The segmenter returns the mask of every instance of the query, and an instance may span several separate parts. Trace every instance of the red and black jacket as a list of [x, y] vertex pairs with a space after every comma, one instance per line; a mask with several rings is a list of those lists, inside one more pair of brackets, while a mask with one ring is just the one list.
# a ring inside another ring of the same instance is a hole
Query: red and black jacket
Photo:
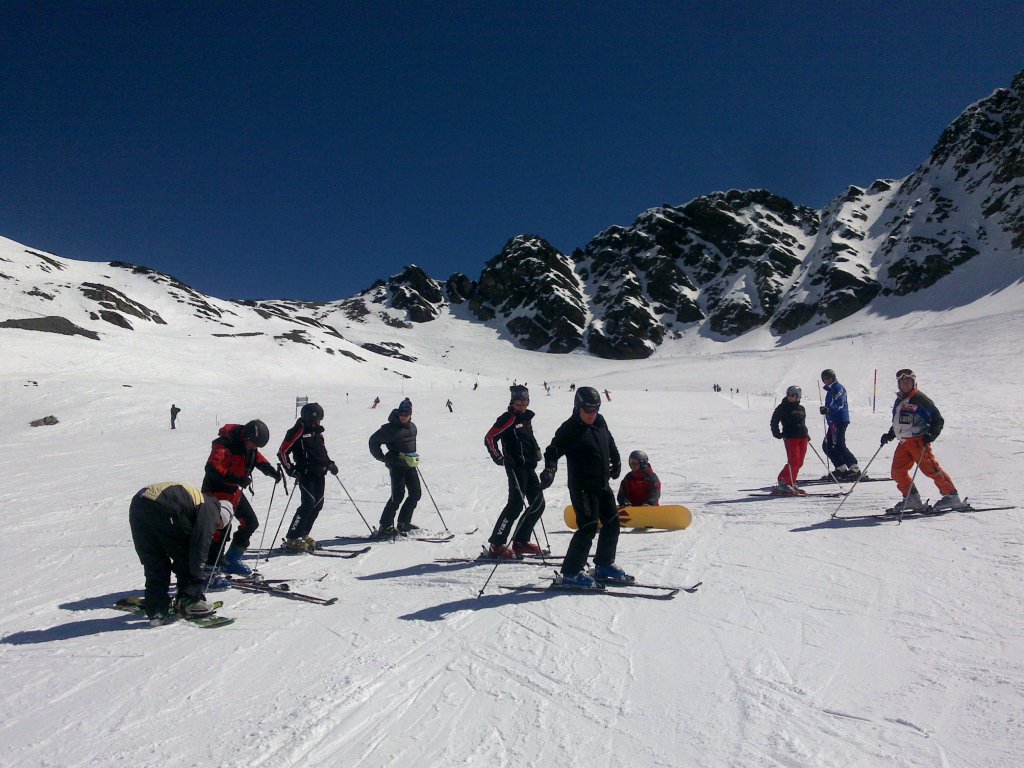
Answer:
[[654, 506], [659, 504], [661, 492], [661, 485], [660, 480], [649, 465], [637, 470], [633, 470], [626, 474], [620, 484], [617, 496], [618, 504], [624, 506], [642, 506], [647, 505]]
[[[535, 415], [530, 409], [518, 414], [510, 405], [507, 412], [497, 418], [494, 425], [485, 435], [484, 443], [493, 460], [504, 458], [505, 462], [513, 465], [534, 469], [541, 459], [541, 451], [532, 430], [532, 420]], [[498, 446], [500, 441], [500, 451]]]
[[276, 478], [277, 472], [268, 460], [257, 450], [247, 451], [241, 433], [244, 426], [236, 424], [226, 424], [219, 431], [218, 438], [213, 441], [210, 455], [205, 466], [205, 474], [201, 491], [212, 494], [219, 498], [229, 500], [236, 506], [241, 495], [241, 487], [246, 486], [250, 483], [253, 469], [258, 469], [265, 475]]
[[299, 473], [324, 476], [332, 462], [327, 452], [323, 435], [325, 429], [321, 426], [310, 426], [300, 418], [284, 437], [277, 455], [280, 462], [288, 470], [296, 469]]

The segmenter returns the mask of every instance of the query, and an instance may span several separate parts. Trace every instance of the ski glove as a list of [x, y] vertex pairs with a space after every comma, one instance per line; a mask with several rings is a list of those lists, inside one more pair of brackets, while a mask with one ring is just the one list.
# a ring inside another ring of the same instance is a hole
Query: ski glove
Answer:
[[541, 489], [547, 489], [552, 485], [555, 475], [555, 468], [545, 468], [539, 475]]
[[933, 442], [936, 438], [936, 436], [929, 434], [925, 434], [923, 437], [924, 444], [929, 444]]
[[491, 455], [492, 460], [496, 465], [500, 466], [504, 466], [504, 458], [500, 455]]
[[891, 441], [895, 439], [894, 435], [889, 432], [882, 434], [880, 441], [880, 445], [884, 446], [886, 444]]
[[620, 476], [621, 472], [621, 462], [612, 462], [610, 468], [610, 476], [612, 479], [616, 479]]
[[284, 471], [292, 478], [296, 477], [297, 472], [296, 467], [292, 466], [290, 467], [284, 467]]
[[331, 474], [337, 476], [339, 472], [339, 468], [337, 467], [336, 463], [332, 461], [328, 464], [327, 469]]
[[822, 415], [826, 415], [829, 411], [829, 407], [823, 405], [819, 407], [819, 413]]

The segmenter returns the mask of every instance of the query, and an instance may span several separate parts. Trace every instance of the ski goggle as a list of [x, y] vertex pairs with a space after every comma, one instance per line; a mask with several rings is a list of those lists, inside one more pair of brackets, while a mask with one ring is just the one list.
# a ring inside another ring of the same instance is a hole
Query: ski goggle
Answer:
[[896, 377], [898, 382], [906, 378], [914, 380], [917, 378], [911, 369], [902, 369], [897, 372]]
[[599, 412], [600, 407], [599, 405], [593, 407], [581, 406], [580, 410], [588, 414], [595, 414]]

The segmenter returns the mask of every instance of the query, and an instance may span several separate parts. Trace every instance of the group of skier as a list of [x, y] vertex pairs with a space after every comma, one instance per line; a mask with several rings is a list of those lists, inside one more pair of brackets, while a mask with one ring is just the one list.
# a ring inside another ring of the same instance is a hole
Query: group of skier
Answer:
[[[911, 471], [916, 464], [919, 471], [934, 481], [942, 496], [931, 508], [937, 512], [961, 507], [963, 503], [951, 479], [938, 463], [931, 446], [942, 430], [944, 421], [934, 402], [918, 389], [916, 376], [911, 369], [900, 369], [896, 375], [898, 389], [892, 412], [892, 427], [880, 438], [880, 447], [895, 439], [900, 441], [893, 457], [890, 474], [903, 498], [886, 512], [894, 514], [927, 508], [913, 482]], [[805, 495], [796, 482], [810, 442], [800, 386], [787, 387], [786, 396], [773, 411], [770, 425], [773, 436], [784, 441], [788, 459], [777, 477], [777, 483], [772, 492], [776, 495]], [[846, 390], [839, 382], [833, 369], [825, 369], [820, 373], [826, 397], [819, 409], [826, 422], [826, 432], [822, 447], [834, 467], [831, 473], [836, 480], [858, 480], [862, 476], [856, 458], [846, 445], [846, 432], [851, 420]]]

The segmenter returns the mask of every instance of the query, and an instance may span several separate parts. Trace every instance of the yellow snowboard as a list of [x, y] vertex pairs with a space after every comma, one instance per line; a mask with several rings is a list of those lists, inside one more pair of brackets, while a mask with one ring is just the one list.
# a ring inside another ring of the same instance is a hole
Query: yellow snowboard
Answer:
[[[620, 523], [623, 527], [638, 528], [653, 528], [674, 530], [687, 528], [693, 522], [690, 510], [684, 506], [678, 505], [663, 505], [661, 506], [631, 506], [619, 508]], [[573, 529], [577, 528], [576, 516], [574, 509], [571, 505], [565, 508], [564, 517], [566, 524]]]

